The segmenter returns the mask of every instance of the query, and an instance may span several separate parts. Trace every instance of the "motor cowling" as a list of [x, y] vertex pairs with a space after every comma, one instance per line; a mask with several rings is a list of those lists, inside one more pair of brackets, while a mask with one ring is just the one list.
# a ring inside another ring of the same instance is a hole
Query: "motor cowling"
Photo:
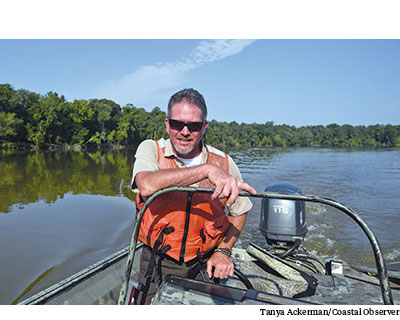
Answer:
[[[260, 230], [269, 245], [283, 247], [291, 247], [295, 241], [302, 241], [307, 233], [306, 220], [306, 211], [305, 202], [300, 200], [273, 199], [267, 198], [263, 198], [261, 208]], [[265, 190], [266, 192], [286, 194], [288, 195], [295, 194], [301, 195], [301, 191], [299, 187], [293, 184], [285, 182], [281, 182], [267, 186]]]

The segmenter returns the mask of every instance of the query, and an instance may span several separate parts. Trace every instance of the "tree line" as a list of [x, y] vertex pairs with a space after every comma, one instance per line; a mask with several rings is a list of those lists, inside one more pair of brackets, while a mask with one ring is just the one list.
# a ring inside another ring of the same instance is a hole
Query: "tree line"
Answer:
[[[166, 115], [159, 107], [154, 107], [152, 111], [148, 112], [143, 108], [138, 108], [131, 104], [122, 107], [112, 100], [104, 99], [75, 100], [69, 103], [63, 95], [52, 92], [42, 95], [22, 89], [15, 90], [11, 84], [0, 84], [0, 148], [22, 148], [28, 146], [32, 146], [36, 148], [64, 146], [110, 146], [119, 147], [129, 145], [136, 145], [145, 139], [158, 139], [162, 137], [167, 137], [164, 122]], [[271, 120], [262, 124], [256, 123], [251, 124], [232, 122], [222, 122], [211, 120], [207, 129], [206, 140], [209, 144], [222, 147], [258, 147], [262, 146], [271, 147], [306, 147], [310, 146], [333, 147], [400, 147], [400, 125], [380, 124], [365, 126], [340, 125], [336, 124], [298, 127], [287, 125], [276, 125]]]

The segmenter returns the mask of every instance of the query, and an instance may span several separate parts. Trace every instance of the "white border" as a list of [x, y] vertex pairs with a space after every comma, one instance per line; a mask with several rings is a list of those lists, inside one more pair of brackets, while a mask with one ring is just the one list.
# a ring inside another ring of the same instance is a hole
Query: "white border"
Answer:
[[400, 38], [399, 0], [297, 0], [205, 0], [201, 1], [179, 0], [149, 0], [143, 1], [131, 0], [14, 0], [1, 4], [0, 38], [82, 39], [156, 39], [165, 38], [206, 39], [210, 38], [265, 39], [284, 38], [288, 39], [345, 38]]

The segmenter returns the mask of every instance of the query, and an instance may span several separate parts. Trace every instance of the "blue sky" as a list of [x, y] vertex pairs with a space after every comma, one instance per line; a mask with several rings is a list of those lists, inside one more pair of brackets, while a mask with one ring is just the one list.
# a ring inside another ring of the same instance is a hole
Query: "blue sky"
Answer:
[[[0, 83], [10, 83], [16, 90], [21, 88], [42, 94], [52, 91], [65, 96], [69, 102], [78, 99], [105, 98], [115, 101], [122, 107], [129, 103], [149, 111], [156, 106], [165, 110], [170, 95], [184, 87], [194, 87], [204, 94], [209, 110], [209, 120], [264, 123], [268, 121], [298, 126], [309, 125], [327, 125], [331, 123], [358, 125], [385, 124], [400, 124], [400, 43], [398, 29], [393, 28], [393, 20], [398, 21], [396, 13], [382, 5], [377, 9], [371, 6], [349, 8], [358, 14], [359, 22], [355, 21], [351, 10], [324, 10], [319, 14], [305, 15], [298, 11], [297, 2], [289, 1], [293, 10], [281, 7], [276, 8], [295, 24], [286, 26], [286, 19], [274, 18], [272, 11], [263, 10], [265, 32], [259, 34], [260, 10], [251, 10], [255, 17], [245, 15], [242, 7], [235, 6], [223, 20], [216, 19], [215, 12], [197, 6], [195, 11], [201, 16], [175, 14], [152, 11], [152, 19], [147, 19], [128, 10], [120, 10], [121, 0], [117, 0], [113, 7], [101, 6], [94, 8], [83, 5], [83, 10], [74, 11], [70, 5], [62, 7], [66, 15], [53, 15], [37, 10], [37, 2], [46, 4], [47, 0], [38, 0], [34, 6], [28, 1], [23, 1], [33, 13], [21, 12], [18, 1], [8, 4], [21, 20], [28, 20], [28, 25], [20, 25], [19, 20], [5, 15], [0, 30]], [[153, 29], [141, 28], [129, 35], [120, 23], [134, 24], [138, 22], [145, 26], [153, 25]], [[379, 10], [384, 10], [390, 17], [382, 20], [375, 20], [373, 14], [383, 15]], [[287, 34], [269, 32], [275, 26], [274, 30], [284, 30]], [[85, 14], [95, 20], [82, 21]], [[313, 2], [313, 9], [318, 9], [319, 2]], [[119, 16], [114, 17], [112, 10], [118, 10]], [[388, 26], [389, 32], [376, 26]], [[326, 26], [322, 24], [323, 19], [329, 22]], [[161, 20], [161, 25], [152, 22]], [[247, 30], [243, 25], [251, 25]]]
[[63, 95], [70, 101], [77, 99], [108, 98], [123, 106], [129, 103], [150, 110], [157, 105], [164, 111], [170, 95], [181, 88], [194, 87], [204, 94], [208, 105], [210, 120], [243, 122], [247, 123], [273, 121], [278, 124], [284, 123], [297, 126], [335, 123], [356, 125], [385, 124], [400, 124], [400, 40], [12, 40], [2, 39], [0, 43], [0, 83], [9, 83], [17, 89], [21, 88], [42, 94], [53, 91]]

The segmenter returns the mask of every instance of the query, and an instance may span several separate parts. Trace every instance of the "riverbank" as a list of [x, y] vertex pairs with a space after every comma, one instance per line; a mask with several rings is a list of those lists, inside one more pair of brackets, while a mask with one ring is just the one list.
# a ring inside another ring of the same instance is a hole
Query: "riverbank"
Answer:
[[[19, 151], [36, 151], [40, 150], [61, 151], [85, 151], [108, 150], [120, 150], [137, 148], [141, 141], [136, 143], [127, 145], [115, 144], [104, 144], [98, 145], [94, 144], [72, 145], [65, 144], [61, 145], [44, 145], [38, 146], [30, 144], [6, 144], [0, 145], [0, 151], [10, 151], [14, 150]], [[392, 146], [381, 145], [377, 146], [361, 146], [357, 145], [343, 146], [314, 145], [296, 146], [277, 146], [279, 147], [288, 148], [327, 148], [338, 149], [342, 148], [355, 150], [359, 149], [363, 150], [383, 149], [394, 148], [400, 148], [400, 142]], [[212, 145], [217, 148], [228, 152], [232, 150], [237, 151], [246, 149], [250, 146], [236, 144], [234, 145], [227, 145], [219, 143], [213, 144]], [[277, 147], [272, 145], [256, 145], [252, 148], [265, 148], [269, 149]]]

